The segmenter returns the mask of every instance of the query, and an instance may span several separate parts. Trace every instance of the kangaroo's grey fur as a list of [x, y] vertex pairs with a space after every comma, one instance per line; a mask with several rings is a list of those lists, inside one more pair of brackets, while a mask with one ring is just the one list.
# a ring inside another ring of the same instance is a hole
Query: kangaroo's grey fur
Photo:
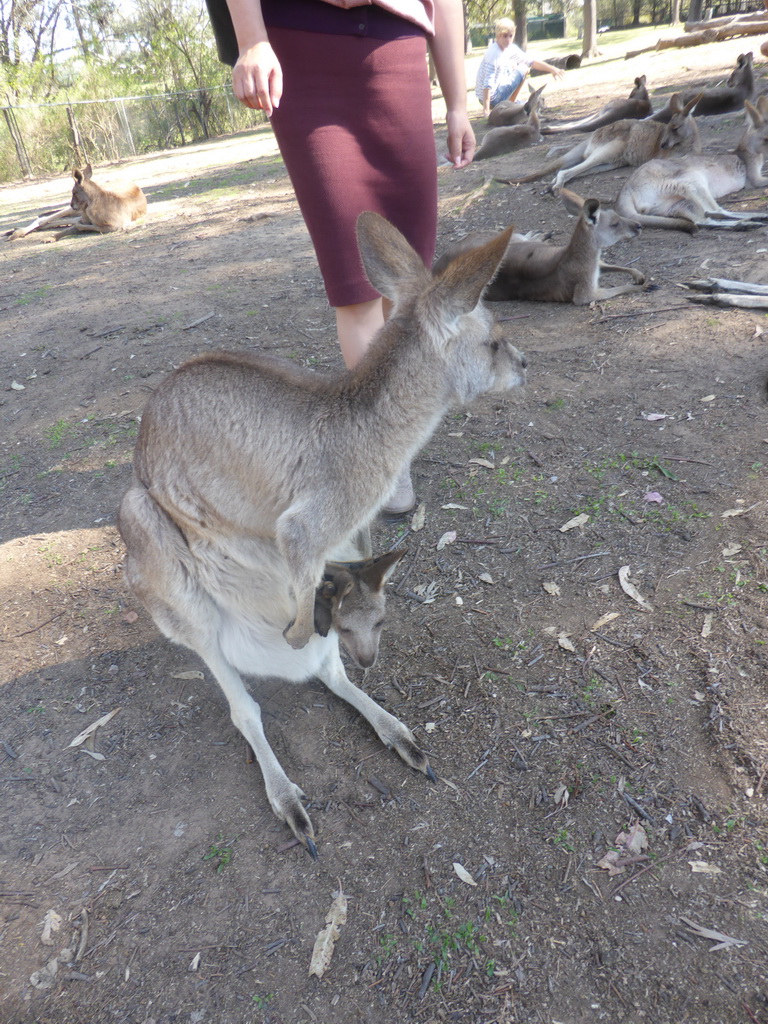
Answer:
[[[636, 237], [641, 230], [639, 225], [619, 215], [611, 207], [602, 207], [597, 199], [584, 200], [570, 190], [562, 189], [560, 195], [569, 213], [578, 217], [570, 240], [566, 245], [554, 246], [532, 236], [513, 234], [497, 274], [486, 290], [485, 298], [490, 301], [524, 300], [562, 302], [584, 304], [642, 290], [646, 280], [644, 275], [633, 268], [604, 263], [601, 258], [602, 249], [618, 242]], [[442, 262], [487, 240], [485, 232], [474, 232], [448, 250], [434, 266], [438, 270]], [[610, 288], [599, 287], [600, 271], [628, 273], [634, 282]]]
[[655, 160], [637, 169], [625, 182], [619, 194], [616, 204], [618, 211], [646, 226], [694, 232], [700, 227], [741, 230], [762, 226], [768, 221], [768, 213], [761, 211], [729, 211], [719, 205], [717, 199], [749, 186], [758, 187], [768, 185], [768, 178], [763, 173], [763, 165], [768, 153], [768, 96], [760, 96], [756, 106], [745, 100], [747, 127], [734, 152], [720, 155], [692, 154], [685, 157], [666, 160]]
[[536, 97], [536, 102], [540, 111], [545, 105], [545, 99], [541, 94], [543, 87], [536, 89], [528, 82], [529, 96], [525, 102], [508, 100], [502, 101], [490, 110], [487, 120], [489, 127], [495, 127], [522, 124], [526, 121], [530, 112], [532, 100]]
[[474, 158], [477, 161], [512, 152], [540, 141], [540, 125], [538, 113], [538, 103], [541, 94], [547, 83], [533, 93], [528, 102], [530, 109], [528, 115], [527, 123], [493, 128], [485, 134]]
[[645, 118], [653, 112], [652, 106], [646, 85], [646, 75], [635, 78], [633, 87], [628, 98], [616, 98], [609, 101], [601, 110], [579, 120], [553, 125], [548, 125], [541, 128], [542, 134], [559, 134], [569, 132], [592, 132], [604, 126], [620, 120]]
[[[296, 651], [313, 642], [315, 595], [326, 562], [358, 558], [370, 553], [369, 523], [390, 494], [396, 478], [431, 435], [448, 409], [488, 393], [504, 394], [524, 381], [525, 358], [504, 338], [480, 300], [503, 255], [510, 232], [504, 232], [481, 249], [460, 256], [435, 278], [400, 233], [379, 215], [364, 212], [357, 222], [362, 261], [372, 285], [393, 304], [390, 318], [354, 371], [326, 376], [267, 357], [223, 353], [206, 355], [181, 366], [158, 387], [143, 413], [134, 458], [134, 481], [121, 506], [121, 523], [135, 506], [145, 521], [168, 524], [195, 557], [215, 568], [202, 571], [227, 577], [231, 566], [242, 567], [233, 588], [239, 588], [248, 569], [258, 578], [264, 542], [271, 544], [295, 603], [294, 621], [283, 611], [273, 624]], [[192, 639], [222, 685], [241, 686], [215, 632], [209, 629], [203, 644], [195, 633]]]
[[560, 157], [533, 173], [519, 178], [496, 179], [508, 184], [519, 184], [539, 179], [554, 171], [558, 171], [550, 187], [556, 191], [573, 178], [625, 166], [638, 166], [674, 149], [678, 152], [699, 151], [700, 143], [697, 126], [690, 113], [696, 99], [684, 107], [676, 97], [671, 98], [677, 110], [669, 123], [665, 125], [646, 120], [641, 121], [632, 119], [618, 121], [599, 129]]
[[[703, 89], [688, 89], [681, 94], [682, 103], [686, 103], [698, 96], [697, 101], [692, 110], [693, 116], [716, 115], [735, 112], [742, 109], [746, 100], [752, 100], [755, 92], [755, 82], [753, 64], [753, 53], [739, 54], [736, 66], [730, 75], [725, 86], [719, 86]], [[669, 101], [662, 109], [652, 115], [649, 119], [660, 122], [669, 122], [674, 112]]]

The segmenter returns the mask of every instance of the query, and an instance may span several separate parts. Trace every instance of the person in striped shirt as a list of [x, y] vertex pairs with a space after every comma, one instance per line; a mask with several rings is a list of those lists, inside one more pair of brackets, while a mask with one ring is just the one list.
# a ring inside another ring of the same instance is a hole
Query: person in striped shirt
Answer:
[[501, 101], [514, 97], [522, 84], [531, 67], [537, 70], [550, 73], [557, 79], [562, 78], [564, 73], [561, 69], [530, 56], [512, 42], [515, 32], [515, 24], [511, 19], [503, 18], [495, 24], [495, 40], [490, 43], [478, 70], [476, 82], [476, 94], [483, 107], [483, 114], [487, 116], [491, 108]]

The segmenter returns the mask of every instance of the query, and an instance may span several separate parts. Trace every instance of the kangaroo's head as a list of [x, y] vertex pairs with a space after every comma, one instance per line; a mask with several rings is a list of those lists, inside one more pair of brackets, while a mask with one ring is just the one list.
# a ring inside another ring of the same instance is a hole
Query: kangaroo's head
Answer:
[[531, 114], [544, 109], [545, 105], [545, 101], [542, 94], [546, 86], [546, 83], [536, 90], [529, 84], [530, 94], [524, 106], [525, 113], [529, 115], [529, 120]]
[[634, 86], [631, 91], [629, 97], [630, 99], [647, 100], [649, 99], [646, 84], [646, 75], [642, 75], [635, 78], [634, 82]]
[[641, 225], [619, 214], [611, 207], [602, 205], [598, 199], [583, 199], [577, 194], [569, 189], [561, 188], [559, 194], [569, 214], [580, 216], [573, 236], [578, 232], [584, 239], [589, 238], [596, 249], [601, 250], [619, 242], [636, 237], [641, 232]]
[[768, 94], [763, 94], [758, 98], [756, 103], [752, 104], [749, 100], [745, 100], [745, 110], [747, 118], [747, 128], [737, 147], [736, 152], [747, 152], [756, 157], [765, 158], [768, 154]]
[[344, 564], [328, 563], [323, 581], [316, 594], [315, 609], [315, 629], [325, 637], [333, 627], [347, 652], [360, 667], [369, 668], [375, 663], [385, 616], [385, 586], [394, 569], [407, 551], [404, 547], [381, 556], [356, 563]]
[[752, 52], [738, 55], [736, 66], [731, 73], [727, 80], [726, 85], [731, 88], [740, 88], [746, 86], [750, 93], [754, 85], [753, 60], [753, 56]]
[[700, 93], [683, 105], [680, 94], [676, 93], [670, 97], [669, 104], [672, 114], [669, 122], [664, 126], [659, 143], [659, 149], [663, 151], [676, 150], [675, 155], [681, 155], [688, 152], [699, 152], [701, 147], [698, 129], [692, 112], [704, 93]]
[[76, 168], [73, 169], [73, 175], [75, 182], [72, 192], [71, 205], [74, 209], [85, 209], [88, 204], [89, 198], [89, 194], [87, 188], [87, 183], [92, 179], [92, 166], [89, 162], [83, 170]]
[[[482, 300], [483, 291], [497, 274], [513, 228], [494, 236], [490, 242], [457, 255], [439, 272], [430, 274], [422, 260], [396, 228], [377, 214], [365, 211], [358, 217], [357, 228], [361, 257], [368, 279], [376, 289], [393, 303], [393, 311], [380, 336], [379, 351], [383, 357], [386, 345], [396, 346], [404, 373], [411, 364], [413, 373], [428, 373], [435, 389], [447, 404], [465, 404], [484, 394], [504, 394], [524, 382], [525, 357], [500, 334]], [[375, 344], [369, 352], [377, 359]]]

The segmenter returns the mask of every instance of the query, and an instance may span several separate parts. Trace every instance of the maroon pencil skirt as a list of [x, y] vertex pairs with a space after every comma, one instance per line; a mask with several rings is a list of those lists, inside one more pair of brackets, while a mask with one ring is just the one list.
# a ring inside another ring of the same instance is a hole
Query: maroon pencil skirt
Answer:
[[272, 118], [273, 129], [315, 249], [331, 306], [343, 306], [372, 300], [380, 294], [368, 283], [359, 256], [354, 227], [359, 213], [371, 209], [388, 219], [401, 231], [429, 267], [434, 257], [437, 213], [437, 173], [425, 39], [419, 36], [387, 41], [271, 27], [270, 41], [283, 69], [284, 94]]

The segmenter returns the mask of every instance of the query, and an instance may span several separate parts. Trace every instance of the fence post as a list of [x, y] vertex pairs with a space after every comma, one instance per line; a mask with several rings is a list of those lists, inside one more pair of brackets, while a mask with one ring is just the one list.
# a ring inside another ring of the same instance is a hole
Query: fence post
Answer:
[[17, 157], [19, 162], [23, 177], [28, 178], [33, 178], [32, 169], [16, 119], [11, 106], [2, 107], [3, 112], [10, 134], [15, 146]]
[[82, 149], [81, 139], [72, 107], [68, 101], [66, 109], [68, 121], [71, 132], [76, 161], [79, 167], [85, 165], [87, 161]]
[[124, 100], [120, 98], [117, 105], [118, 116], [129, 144], [131, 152], [133, 156], [137, 155], [133, 137], [131, 131], [129, 121], [125, 107]]

